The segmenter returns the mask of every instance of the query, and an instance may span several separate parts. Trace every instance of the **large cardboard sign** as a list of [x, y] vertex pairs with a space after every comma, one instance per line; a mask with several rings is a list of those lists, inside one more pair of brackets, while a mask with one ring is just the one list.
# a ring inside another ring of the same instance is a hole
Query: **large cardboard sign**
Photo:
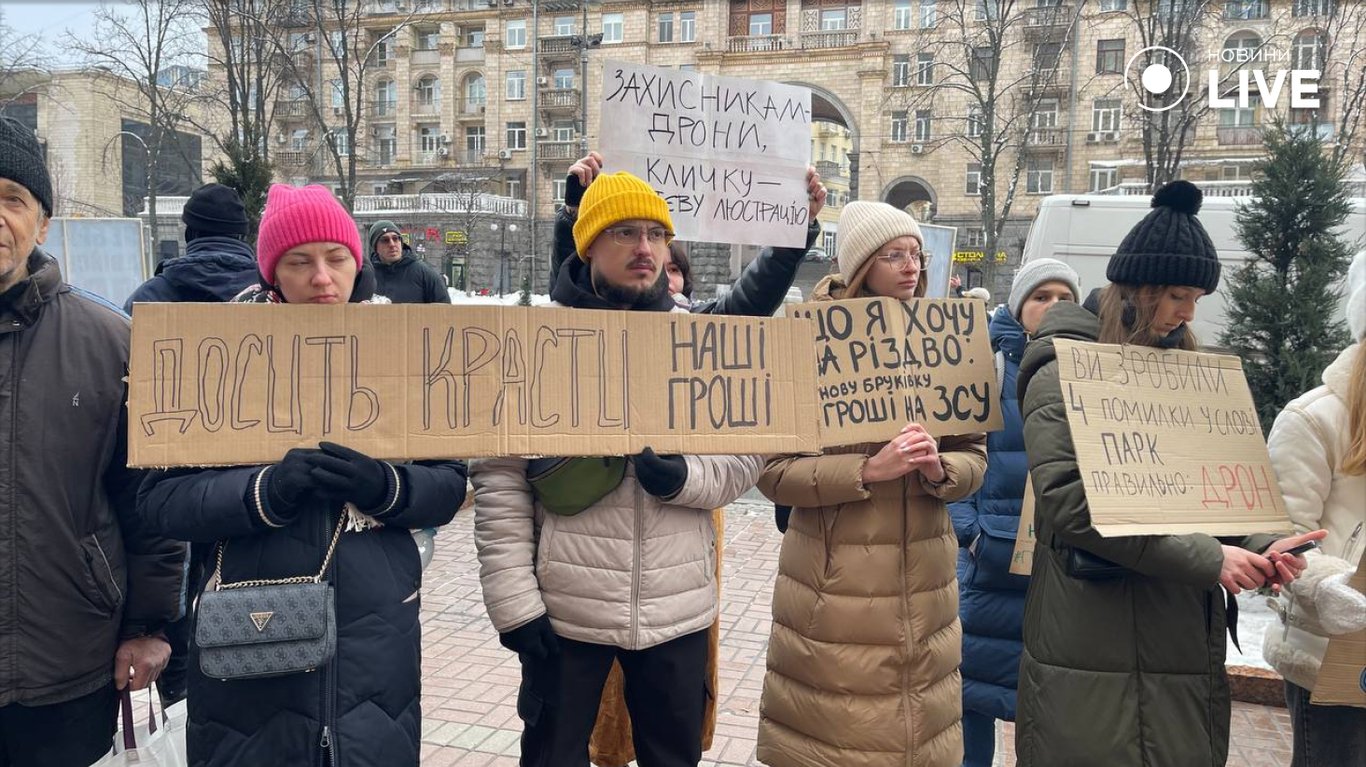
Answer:
[[1002, 426], [998, 387], [988, 333], [986, 307], [981, 301], [960, 299], [921, 299], [903, 303], [887, 297], [806, 303], [788, 307], [788, 316], [811, 319], [815, 323], [819, 413], [824, 447], [888, 441], [910, 422], [921, 423], [932, 436], [999, 430]]
[[770, 82], [737, 79], [608, 60], [604, 65], [600, 141], [608, 171], [628, 171], [649, 183], [668, 202], [677, 236], [682, 239], [756, 245], [804, 247], [809, 215], [805, 173], [810, 161], [811, 92], [806, 88]]
[[[1350, 706], [1366, 708], [1366, 629], [1354, 633], [1331, 638], [1310, 699], [1313, 704]], [[1365, 556], [1348, 584], [1366, 594], [1366, 556]]]
[[1033, 559], [1037, 541], [1035, 518], [1035, 499], [1031, 476], [1027, 476], [1024, 491], [1015, 547], [1012, 554], [1011, 564], [1008, 569], [1009, 573], [1028, 576], [1032, 574]]
[[818, 450], [810, 323], [768, 318], [536, 308], [429, 305], [357, 305], [330, 307], [249, 305], [140, 304], [135, 307], [130, 372], [130, 465], [144, 467], [249, 464], [278, 460], [289, 448], [331, 439], [385, 460], [511, 455], [632, 455], [648, 445], [660, 453], [740, 454]]
[[1059, 339], [1055, 343], [1063, 397], [1094, 527], [1104, 536], [1204, 533], [1220, 536], [1292, 531], [1240, 360], [1231, 356], [1144, 347], [1095, 344]]

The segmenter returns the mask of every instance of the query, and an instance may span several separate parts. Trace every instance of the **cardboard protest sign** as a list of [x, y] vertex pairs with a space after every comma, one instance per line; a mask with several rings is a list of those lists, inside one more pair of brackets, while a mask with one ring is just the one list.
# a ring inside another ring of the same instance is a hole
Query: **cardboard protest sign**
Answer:
[[737, 454], [814, 451], [818, 446], [810, 323], [768, 318], [512, 307], [425, 305], [274, 306], [243, 304], [140, 304], [135, 307], [130, 372], [130, 465], [143, 467], [249, 464], [278, 460], [289, 448], [331, 439], [385, 460], [539, 454], [574, 456], [635, 454], [648, 445], [660, 453]]
[[806, 303], [788, 307], [788, 315], [815, 321], [819, 412], [823, 447], [887, 441], [897, 435], [908, 422], [918, 422], [935, 436], [1002, 429], [998, 387], [988, 333], [985, 305], [981, 301], [958, 299], [921, 299], [904, 303], [887, 297]]
[[[1366, 708], [1366, 629], [1354, 633], [1331, 638], [1311, 696], [1311, 703], [1325, 705], [1341, 705]], [[1363, 559], [1348, 584], [1366, 594], [1366, 558]]]
[[603, 72], [603, 97], [599, 143], [605, 156], [607, 172], [627, 171], [646, 181], [668, 201], [676, 234], [681, 239], [756, 245], [804, 247], [809, 216], [805, 174], [810, 161], [811, 95], [809, 89], [778, 83], [738, 79], [608, 60]]
[[1027, 475], [1024, 491], [1015, 547], [1012, 556], [1009, 573], [1026, 576], [1031, 575], [1034, 552], [1036, 544], [1035, 499], [1031, 476]]
[[1094, 527], [1104, 536], [1203, 533], [1219, 535], [1290, 532], [1290, 524], [1240, 359], [1231, 356], [1134, 346], [1104, 345], [1057, 339], [1055, 347], [1067, 415]]

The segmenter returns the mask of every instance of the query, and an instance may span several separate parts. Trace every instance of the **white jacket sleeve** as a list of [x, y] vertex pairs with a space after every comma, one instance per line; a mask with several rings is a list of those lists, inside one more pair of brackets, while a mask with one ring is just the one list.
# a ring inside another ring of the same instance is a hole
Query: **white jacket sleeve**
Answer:
[[1331, 490], [1335, 462], [1329, 435], [1322, 434], [1311, 417], [1299, 408], [1289, 407], [1278, 414], [1267, 441], [1271, 463], [1276, 473], [1290, 519], [1297, 534], [1320, 529], [1325, 503]]
[[670, 500], [670, 504], [699, 509], [713, 509], [727, 505], [738, 498], [755, 485], [765, 463], [761, 456], [707, 456], [685, 455], [688, 473], [684, 486], [675, 497]]
[[535, 574], [536, 537], [534, 497], [526, 477], [526, 459], [500, 458], [471, 461], [470, 478], [474, 487], [475, 523], [475, 540], [480, 568], [480, 578], [486, 610], [495, 629], [501, 633], [517, 628], [544, 614], [546, 610]]

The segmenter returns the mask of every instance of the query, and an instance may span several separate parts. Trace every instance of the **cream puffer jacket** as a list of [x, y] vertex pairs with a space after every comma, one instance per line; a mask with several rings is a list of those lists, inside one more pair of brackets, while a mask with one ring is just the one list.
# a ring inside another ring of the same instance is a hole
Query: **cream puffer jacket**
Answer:
[[628, 465], [622, 484], [594, 505], [574, 516], [555, 516], [534, 500], [526, 475], [526, 459], [503, 458], [472, 461], [470, 471], [475, 501], [475, 534], [485, 606], [496, 631], [507, 632], [547, 613], [557, 636], [638, 651], [709, 627], [716, 616], [715, 535], [710, 510], [731, 503], [755, 483], [763, 464], [759, 456], [684, 456], [689, 471], [683, 489], [667, 502], [645, 492], [636, 479], [633, 463]]
[[1306, 689], [1313, 689], [1328, 642], [1317, 608], [1318, 586], [1329, 576], [1355, 570], [1366, 549], [1366, 476], [1346, 476], [1339, 468], [1348, 444], [1346, 397], [1355, 356], [1364, 352], [1360, 343], [1346, 349], [1322, 374], [1323, 384], [1289, 403], [1277, 418], [1267, 441], [1270, 455], [1296, 534], [1324, 528], [1329, 531], [1320, 549], [1306, 555], [1310, 565], [1300, 577], [1286, 588], [1286, 595], [1272, 603], [1281, 618], [1281, 626], [1268, 629], [1264, 638], [1263, 657], [1287, 680]]

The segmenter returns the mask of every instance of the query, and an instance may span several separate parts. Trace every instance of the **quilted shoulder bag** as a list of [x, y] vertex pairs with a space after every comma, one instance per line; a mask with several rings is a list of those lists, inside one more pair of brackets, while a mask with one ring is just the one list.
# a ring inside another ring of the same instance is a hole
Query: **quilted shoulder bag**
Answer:
[[199, 668], [208, 677], [221, 680], [265, 678], [312, 671], [327, 663], [336, 652], [335, 600], [333, 586], [323, 579], [334, 554], [348, 514], [342, 512], [317, 575], [270, 580], [251, 580], [232, 583], [221, 583], [225, 541], [218, 543], [216, 566], [212, 580], [214, 587], [199, 597], [195, 639], [199, 649]]

